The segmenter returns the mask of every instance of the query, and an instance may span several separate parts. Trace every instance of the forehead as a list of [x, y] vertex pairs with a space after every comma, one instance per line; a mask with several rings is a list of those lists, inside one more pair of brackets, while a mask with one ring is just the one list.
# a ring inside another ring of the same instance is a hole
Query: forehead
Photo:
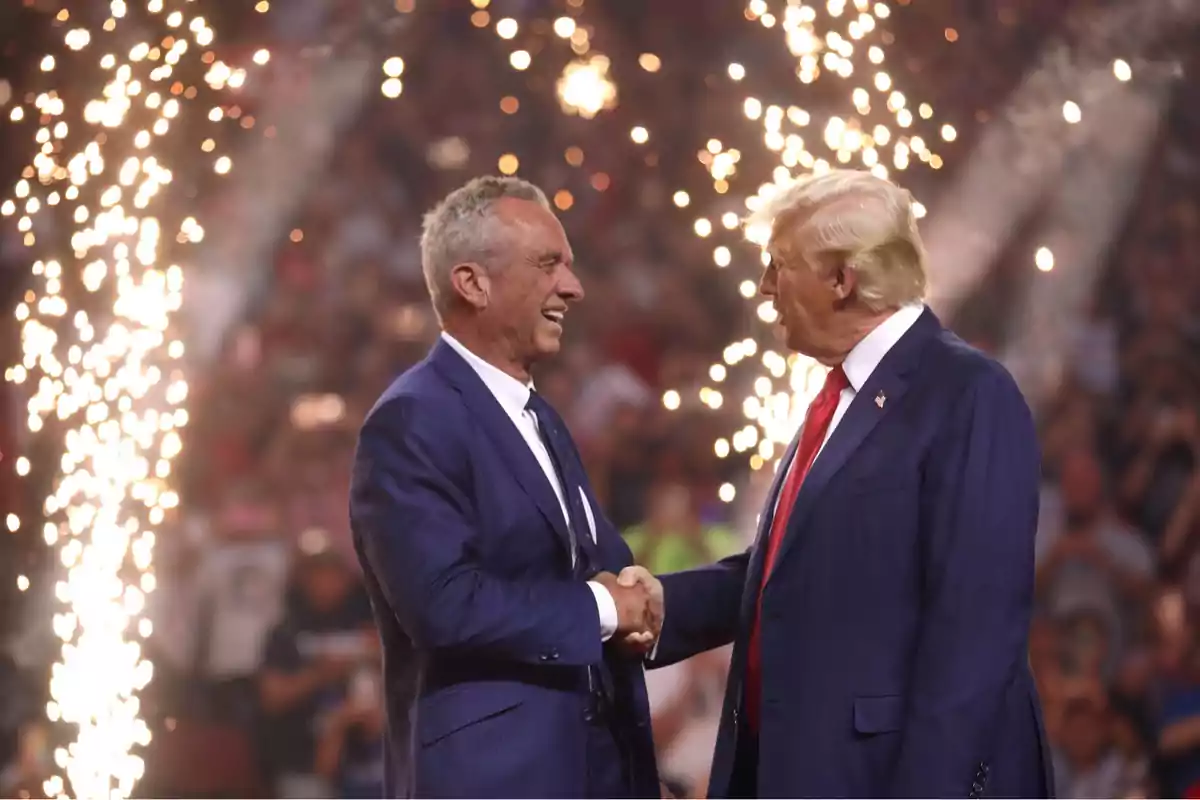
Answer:
[[509, 224], [514, 232], [514, 241], [522, 248], [538, 254], [559, 253], [569, 261], [571, 257], [571, 248], [562, 224], [550, 210], [537, 202], [515, 198], [503, 198], [495, 204], [495, 213], [503, 220]]

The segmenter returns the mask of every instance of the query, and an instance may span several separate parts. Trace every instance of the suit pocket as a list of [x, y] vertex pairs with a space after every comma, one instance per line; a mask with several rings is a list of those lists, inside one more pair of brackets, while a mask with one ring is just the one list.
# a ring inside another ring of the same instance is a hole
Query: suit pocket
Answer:
[[418, 701], [417, 726], [418, 739], [422, 747], [429, 747], [451, 735], [484, 721], [510, 712], [522, 704], [522, 699], [506, 692], [496, 692], [494, 687], [468, 684], [461, 684], [434, 693]]
[[854, 699], [853, 712], [854, 731], [861, 734], [877, 734], [899, 731], [903, 722], [904, 698], [900, 695], [889, 695], [885, 696], [859, 697]]

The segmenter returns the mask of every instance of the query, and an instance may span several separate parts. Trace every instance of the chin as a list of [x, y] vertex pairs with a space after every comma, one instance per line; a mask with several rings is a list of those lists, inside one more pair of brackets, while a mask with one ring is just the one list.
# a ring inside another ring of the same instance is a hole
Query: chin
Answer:
[[545, 356], [557, 354], [561, 349], [561, 335], [557, 332], [552, 333], [546, 332], [538, 335], [535, 340], [535, 346], [539, 355]]

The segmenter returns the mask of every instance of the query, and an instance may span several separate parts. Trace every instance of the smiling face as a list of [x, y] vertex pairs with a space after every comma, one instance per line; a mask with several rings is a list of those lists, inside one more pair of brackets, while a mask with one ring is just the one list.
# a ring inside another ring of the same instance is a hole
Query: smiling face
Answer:
[[464, 264], [455, 269], [453, 281], [460, 294], [475, 308], [481, 332], [505, 351], [501, 355], [525, 373], [536, 360], [559, 352], [565, 315], [570, 304], [583, 298], [583, 289], [573, 270], [573, 255], [563, 227], [553, 213], [539, 203], [515, 198], [501, 198], [493, 207], [494, 223], [504, 231], [490, 265]]

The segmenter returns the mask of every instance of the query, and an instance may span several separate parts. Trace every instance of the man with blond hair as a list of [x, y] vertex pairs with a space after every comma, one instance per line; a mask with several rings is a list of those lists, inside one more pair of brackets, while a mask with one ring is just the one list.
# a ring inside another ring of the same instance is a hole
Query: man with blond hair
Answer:
[[639, 566], [623, 571], [622, 583], [646, 585], [665, 607], [664, 625], [650, 667], [663, 666], [733, 641], [733, 659], [709, 787], [709, 797], [1047, 797], [1052, 791], [1038, 701], [1026, 654], [1032, 604], [1040, 458], [1031, 414], [1015, 382], [1002, 366], [947, 331], [923, 302], [928, 276], [910, 193], [866, 172], [835, 171], [784, 187], [749, 223], [768, 233], [761, 293], [772, 300], [788, 347], [829, 367], [829, 373], [780, 465], [751, 550], [708, 567], [655, 578]]
[[558, 352], [568, 309], [584, 296], [566, 235], [539, 188], [515, 178], [475, 178], [451, 194], [426, 217], [421, 245], [424, 274], [443, 333], [427, 358], [396, 379], [368, 414], [359, 438], [351, 490], [351, 527], [383, 643], [388, 724], [385, 791], [388, 797], [659, 797], [644, 675], [637, 648], [659, 628], [645, 587], [617, 585], [617, 573], [633, 562], [632, 553], [599, 508], [570, 435], [552, 406], [534, 390], [530, 372], [535, 363]]

